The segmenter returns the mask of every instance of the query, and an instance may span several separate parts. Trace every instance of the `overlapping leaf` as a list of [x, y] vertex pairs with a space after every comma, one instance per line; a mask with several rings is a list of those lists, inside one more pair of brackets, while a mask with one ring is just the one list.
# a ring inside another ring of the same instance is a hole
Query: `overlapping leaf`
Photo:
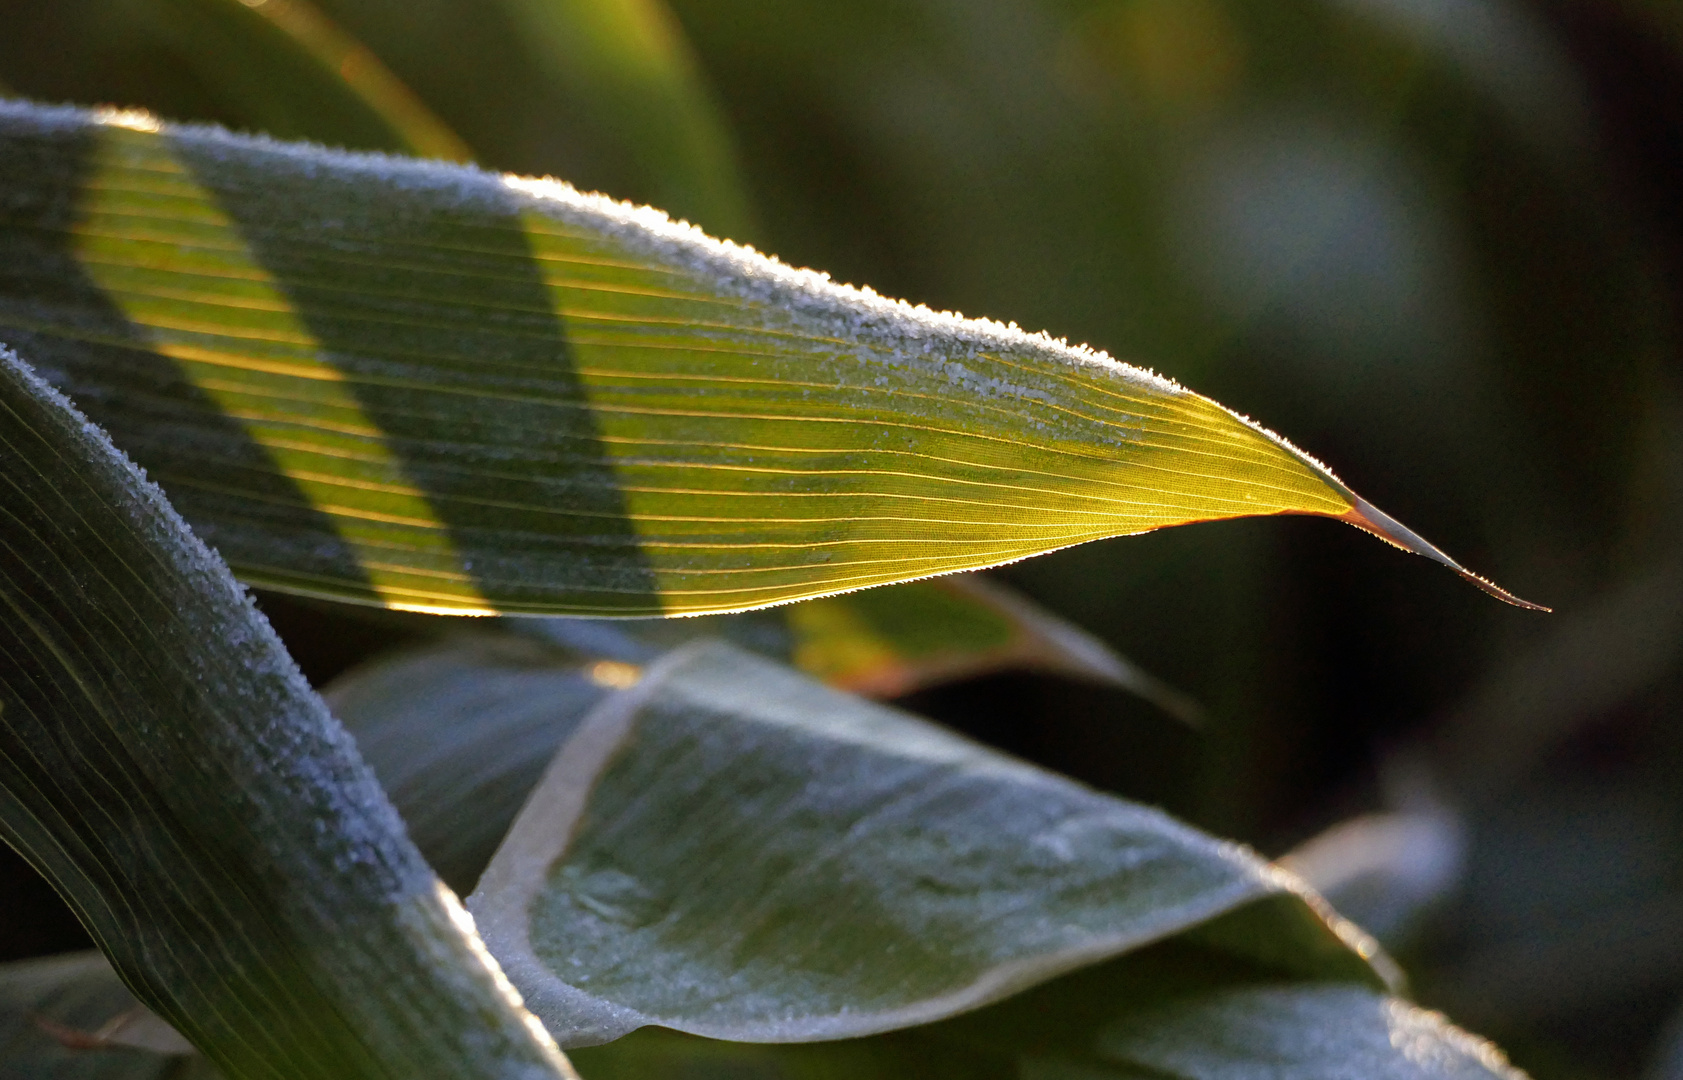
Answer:
[[[661, 1022], [739, 1038], [807, 1039], [906, 1024], [870, 1037], [804, 1044], [721, 1042], [651, 1027], [575, 1054], [593, 1080], [639, 1077], [891, 1080], [907, 1077], [1372, 1077], [1402, 1080], [1514, 1077], [1494, 1049], [1375, 987], [1374, 974], [1288, 886], [1237, 849], [958, 740], [921, 721], [826, 690], [724, 645], [693, 644], [581, 721], [587, 670], [562, 680], [552, 658], [520, 642], [464, 642], [380, 664], [345, 680], [333, 696], [428, 853], [457, 851], [457, 831], [484, 832], [468, 815], [500, 759], [502, 781], [524, 793], [547, 746], [564, 746], [548, 777], [473, 903], [483, 912], [506, 904], [496, 891], [537, 882], [528, 952], [550, 969], [531, 989], [544, 1001], [557, 973], [572, 981], [557, 1027], [595, 1018], [598, 1027], [569, 1037], [594, 1040], [648, 1018], [624, 1001], [680, 1003]], [[1030, 954], [992, 973], [1040, 985], [970, 1013], [962, 994], [885, 1019], [882, 995], [917, 998], [921, 983], [973, 971], [977, 952], [1002, 945]], [[1163, 941], [1140, 941], [1108, 961], [1102, 926], [1152, 926]], [[507, 949], [506, 924], [489, 939]], [[1191, 909], [1211, 900], [1203, 922]]]
[[[0, 965], [0, 1080], [163, 1080], [178, 1072], [176, 1058], [188, 1044], [139, 1005], [101, 954], [86, 952]], [[150, 1028], [140, 1040], [122, 1038], [144, 1022]]]
[[944, 683], [1009, 670], [1039, 671], [1110, 685], [1137, 694], [1185, 722], [1196, 722], [1202, 712], [1196, 702], [1117, 654], [1104, 643], [1005, 586], [973, 574], [961, 574], [867, 591], [857, 591], [753, 612], [679, 620], [626, 620], [608, 624], [598, 620], [561, 618], [510, 621], [515, 631], [594, 657], [641, 665], [684, 643], [705, 638], [721, 638], [796, 667], [836, 687], [874, 698], [893, 698]]
[[432, 866], [449, 885], [465, 892], [472, 888], [560, 744], [595, 705], [635, 668], [620, 662], [580, 663], [517, 637], [464, 636], [373, 662], [337, 680], [324, 695], [330, 707], [346, 724]]
[[567, 1075], [566, 1063], [508, 992], [454, 899], [415, 850], [376, 781], [232, 577], [107, 439], [9, 354], [0, 351], [0, 790], [0, 835], [54, 882], [134, 993], [234, 1078], [439, 1076], [534, 1078]]
[[160, 481], [183, 512], [247, 580], [297, 592], [425, 610], [634, 615], [737, 610], [1005, 562], [1077, 543], [1202, 519], [1304, 512], [1342, 518], [1454, 567], [1454, 563], [1361, 500], [1308, 457], [1209, 400], [1102, 356], [1008, 328], [910, 309], [707, 239], [663, 219], [563, 187], [439, 165], [333, 154], [195, 129], [162, 129], [151, 118], [0, 106], [0, 337], [23, 345]]
[[1283, 876], [1233, 845], [1220, 844], [1151, 810], [1100, 795], [720, 643], [696, 643], [653, 666], [636, 688], [603, 701], [568, 737], [468, 901], [492, 949], [530, 1004], [565, 1044], [590, 1045], [649, 1023], [721, 1038], [778, 1042], [850, 1037], [921, 1024], [1006, 997], [1027, 986], [1195, 927], [1226, 949], [1266, 955], [1283, 966], [1378, 982], [1359, 956], [1371, 943], [1347, 944]]
[[[1173, 932], [1188, 905], [1170, 906], [1162, 942], [1141, 941], [1119, 958], [1038, 955], [1013, 974], [1037, 986], [974, 1012], [957, 999], [873, 1037], [789, 1045], [720, 1042], [653, 1028], [577, 1052], [588, 1077], [896, 1080], [908, 1076], [1156, 1077], [1375, 1077], [1384, 1080], [1513, 1079], [1496, 1050], [1375, 987], [1375, 976], [1292, 890], [1235, 849], [942, 734], [925, 723], [839, 695], [721, 645], [698, 645], [651, 672], [649, 683], [579, 721], [591, 697], [529, 643], [486, 637], [432, 655], [433, 679], [405, 658], [349, 678], [334, 696], [427, 852], [449, 851], [495, 775], [523, 794], [545, 742], [618, 758], [605, 772], [538, 795], [591, 792], [578, 844], [591, 845], [606, 831], [633, 874], [596, 864], [584, 875], [572, 849], [555, 865], [523, 868], [582, 906], [549, 927], [571, 977], [641, 984], [645, 994], [714, 999], [714, 1016], [777, 1009], [777, 1038], [812, 1038], [826, 1028], [873, 1027], [871, 985], [899, 973], [903, 994], [932, 966], [949, 974], [973, 958], [974, 944], [1080, 936], [1104, 910], [1138, 928], [1153, 903], [1207, 886], [1213, 919]], [[0, 1033], [47, 1078], [177, 1076], [204, 1063], [159, 1057], [101, 1036], [137, 1019], [133, 1003], [98, 957], [0, 967]], [[722, 785], [726, 803], [755, 788], [758, 800], [726, 823], [697, 794]], [[687, 885], [702, 885], [732, 913], [706, 934], [707, 897], [663, 906]], [[911, 860], [872, 856], [899, 823], [920, 836]], [[1096, 872], [1018, 834], [1036, 830], [1097, 864]], [[639, 717], [617, 748], [601, 737], [604, 716]], [[684, 842], [720, 825], [749, 835], [746, 844]], [[815, 1018], [812, 1005], [839, 990], [850, 1008]], [[746, 765], [728, 785], [709, 761]], [[670, 849], [671, 859], [642, 859], [649, 843]], [[771, 891], [738, 878], [780, 877]], [[498, 860], [532, 851], [518, 839]], [[840, 966], [810, 963], [825, 955], [848, 960]], [[778, 832], [799, 835], [774, 853]], [[824, 892], [824, 903], [802, 902], [801, 893]], [[743, 728], [756, 747], [740, 754]], [[603, 1017], [586, 999], [583, 1018]], [[881, 905], [857, 902], [873, 889]]]
[[[1351, 985], [1294, 981], [1176, 941], [1053, 982], [1001, 1005], [926, 1027], [834, 1043], [755, 1044], [714, 1041], [650, 1027], [610, 1044], [574, 1051], [590, 1080], [929, 1080], [1018, 1077], [1042, 1080], [1320, 1080], [1522, 1080], [1495, 1048], [1396, 998]], [[0, 966], [0, 1072], [4, 1080], [211, 1080], [218, 1074], [201, 1058], [181, 1058], [156, 1049], [88, 1045], [67, 1034], [135, 1011], [135, 1003], [98, 954]]]

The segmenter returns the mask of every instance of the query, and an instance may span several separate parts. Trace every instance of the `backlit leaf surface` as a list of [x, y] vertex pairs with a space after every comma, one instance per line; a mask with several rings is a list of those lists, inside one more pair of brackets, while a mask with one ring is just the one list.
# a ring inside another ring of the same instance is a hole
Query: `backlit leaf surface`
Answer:
[[25, 349], [160, 482], [194, 527], [250, 582], [302, 593], [434, 611], [647, 615], [738, 610], [997, 564], [1087, 541], [1206, 519], [1305, 512], [1341, 518], [1454, 567], [1455, 563], [1358, 498], [1310, 458], [1211, 401], [1106, 356], [1006, 327], [911, 308], [779, 264], [642, 211], [548, 182], [497, 176], [458, 166], [333, 153], [160, 124], [150, 117], [0, 105], [0, 338]]

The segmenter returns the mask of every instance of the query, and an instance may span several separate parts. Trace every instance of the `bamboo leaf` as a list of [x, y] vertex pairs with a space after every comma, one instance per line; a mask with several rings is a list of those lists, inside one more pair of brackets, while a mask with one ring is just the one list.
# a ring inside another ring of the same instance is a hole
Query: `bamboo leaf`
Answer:
[[278, 145], [201, 128], [165, 128], [151, 117], [2, 105], [0, 117], [0, 338], [26, 348], [165, 488], [184, 514], [249, 582], [300, 593], [439, 612], [662, 615], [733, 611], [993, 565], [1079, 543], [1199, 520], [1303, 512], [1338, 518], [1436, 560], [1517, 604], [1367, 503], [1296, 448], [1207, 399], [1102, 355], [1011, 328], [899, 305], [706, 238], [665, 218], [550, 183], [495, 176], [471, 169]]
[[366, 766], [224, 566], [103, 436], [9, 353], [0, 353], [0, 782], [0, 834], [57, 886], [138, 999], [182, 1033], [231, 1078], [442, 1076], [533, 1077], [570, 1075], [565, 1061], [510, 993], [451, 893], [428, 869]]
[[853, 1037], [922, 1024], [1001, 999], [1067, 972], [1187, 931], [1208, 946], [1284, 969], [1381, 985], [1372, 944], [1350, 927], [1325, 922], [1311, 893], [1240, 848], [1215, 841], [1152, 810], [1102, 795], [969, 743], [915, 718], [844, 694], [722, 643], [696, 643], [653, 665], [636, 687], [603, 701], [566, 740], [468, 900], [489, 945], [535, 1012], [565, 1046], [597, 1044], [649, 1023], [710, 1037], [759, 1042], [794, 1042]]
[[[1035, 632], [995, 623], [1029, 602], [996, 585], [981, 588], [961, 577], [837, 597], [748, 614], [680, 620], [617, 621], [554, 619], [512, 621], [522, 635], [456, 631], [442, 640], [388, 655], [344, 674], [323, 691], [331, 711], [346, 724], [431, 865], [453, 889], [470, 891], [560, 744], [611, 690], [636, 684], [643, 666], [688, 643], [720, 639], [780, 661], [800, 652], [796, 635], [780, 618], [816, 604], [850, 605], [863, 597], [890, 596], [887, 635], [870, 631], [868, 640], [890, 672], [940, 675], [987, 668], [999, 661], [1001, 648]], [[999, 597], [1009, 606], [976, 611], [958, 604], [942, 612], [934, 627], [913, 632], [907, 625], [917, 614], [920, 589], [959, 582], [953, 598]], [[952, 623], [966, 624], [984, 616], [992, 620], [979, 631], [960, 624], [962, 634], [986, 633], [989, 650], [962, 651], [945, 644]], [[1099, 662], [1110, 654], [1095, 643], [1091, 652], [1048, 653], [1047, 666], [1091, 664], [1100, 678], [1110, 674]], [[940, 668], [917, 668], [927, 658], [912, 647], [934, 648]], [[1042, 660], [1024, 649], [1023, 659]]]
[[1115, 686], [1137, 694], [1185, 722], [1195, 723], [1202, 713], [1197, 703], [1114, 652], [1106, 644], [1005, 586], [971, 573], [818, 599], [783, 608], [795, 638], [791, 660], [797, 667], [838, 688], [877, 698], [895, 697], [945, 682], [1007, 669], [1043, 671]]

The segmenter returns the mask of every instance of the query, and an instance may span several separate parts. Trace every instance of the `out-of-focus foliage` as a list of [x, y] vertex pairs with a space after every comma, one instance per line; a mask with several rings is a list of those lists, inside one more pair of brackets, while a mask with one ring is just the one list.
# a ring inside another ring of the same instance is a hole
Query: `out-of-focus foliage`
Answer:
[[[909, 703], [1037, 760], [1280, 852], [1356, 813], [1409, 808], [1421, 774], [1462, 837], [1458, 870], [1394, 943], [1423, 999], [1497, 1040], [1543, 1080], [1636, 1076], [1677, 1056], [1662, 1034], [1683, 1002], [1682, 635], [1683, 417], [1676, 318], [1683, 278], [1683, 64], [1668, 0], [911, 0], [672, 0], [671, 9], [732, 132], [764, 249], [907, 298], [1050, 329], [1176, 376], [1306, 443], [1376, 500], [1503, 584], [1557, 607], [1552, 620], [1529, 619], [1343, 531], [1289, 521], [1235, 522], [1089, 546], [1011, 569], [1010, 579], [1208, 706], [1198, 734], [1105, 691], [1015, 675], [917, 695]], [[491, 166], [567, 178], [627, 198], [660, 198], [657, 178], [592, 115], [588, 92], [559, 88], [503, 9], [473, 0], [330, 0], [321, 8], [384, 61]], [[129, 104], [256, 129], [276, 123], [201, 68], [140, 9], [88, 0], [3, 0], [0, 81], [33, 98]], [[294, 651], [319, 680], [409, 631], [274, 599], [268, 606]], [[0, 930], [17, 954], [49, 940], [50, 896]], [[377, 131], [270, 129], [364, 146], [386, 145]], [[304, 79], [267, 88], [303, 95]]]

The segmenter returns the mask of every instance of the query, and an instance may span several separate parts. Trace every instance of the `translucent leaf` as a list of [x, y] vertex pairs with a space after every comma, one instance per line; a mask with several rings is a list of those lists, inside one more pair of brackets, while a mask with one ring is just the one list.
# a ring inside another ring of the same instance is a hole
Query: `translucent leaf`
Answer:
[[496, 176], [460, 167], [276, 145], [201, 128], [165, 129], [150, 117], [5, 105], [0, 121], [0, 337], [26, 348], [161, 482], [187, 518], [248, 581], [280, 589], [420, 610], [605, 615], [692, 614], [746, 609], [997, 564], [1083, 542], [1199, 520], [1304, 512], [1342, 519], [1473, 576], [1363, 500], [1303, 453], [1209, 400], [1103, 355], [1007, 327], [900, 305], [709, 239], [656, 213], [580, 194], [561, 184]]

